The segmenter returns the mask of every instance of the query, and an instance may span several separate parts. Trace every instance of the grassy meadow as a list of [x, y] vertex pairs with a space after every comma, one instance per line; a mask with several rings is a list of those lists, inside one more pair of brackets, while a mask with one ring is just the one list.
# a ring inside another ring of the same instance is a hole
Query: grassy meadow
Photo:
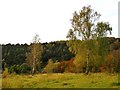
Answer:
[[2, 79], [2, 87], [5, 88], [115, 88], [119, 87], [120, 83], [118, 83], [118, 74], [114, 74], [98, 73], [92, 73], [88, 75], [86, 75], [82, 73], [78, 74], [74, 73], [56, 73], [52, 74], [35, 74], [34, 76], [28, 75], [13, 75], [15, 74], [10, 75], [5, 78]]

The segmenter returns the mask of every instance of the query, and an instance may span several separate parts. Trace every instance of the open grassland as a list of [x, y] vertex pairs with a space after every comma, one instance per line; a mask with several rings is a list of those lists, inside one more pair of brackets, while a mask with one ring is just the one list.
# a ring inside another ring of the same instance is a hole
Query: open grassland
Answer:
[[10, 75], [7, 77], [2, 79], [2, 87], [5, 88], [115, 88], [119, 87], [120, 83], [118, 83], [118, 74], [110, 74], [100, 73], [96, 73], [88, 75], [84, 75], [83, 73], [79, 74], [71, 73], [66, 73], [60, 74], [62, 73], [57, 73], [55, 74], [35, 74], [34, 76], [28, 75]]

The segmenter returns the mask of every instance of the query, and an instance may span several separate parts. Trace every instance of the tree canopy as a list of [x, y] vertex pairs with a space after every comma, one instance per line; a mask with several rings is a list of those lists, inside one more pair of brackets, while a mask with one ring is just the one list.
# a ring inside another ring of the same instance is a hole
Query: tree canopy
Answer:
[[[81, 49], [82, 49], [81, 51], [85, 51], [84, 53], [86, 57], [86, 58], [84, 57], [83, 61], [87, 62], [86, 63], [86, 74], [88, 74], [90, 68], [90, 64], [94, 58], [96, 59], [100, 58], [98, 51], [99, 46], [98, 45], [100, 44], [97, 44], [100, 37], [101, 38], [106, 37], [108, 33], [106, 32], [110, 32], [111, 35], [112, 28], [108, 22], [98, 22], [99, 18], [100, 18], [101, 14], [100, 14], [96, 11], [93, 10], [90, 5], [88, 6], [84, 6], [80, 12], [78, 13], [75, 11], [73, 15], [73, 18], [71, 19], [72, 29], [70, 29], [67, 36], [66, 37], [72, 40], [81, 39], [86, 41], [82, 41], [86, 43], [82, 44], [84, 45], [80, 44], [82, 45]], [[79, 56], [83, 56], [81, 52]], [[94, 47], [90, 48], [92, 47], [90, 46], [96, 46]], [[92, 41], [93, 39], [94, 41], [94, 42]], [[95, 57], [92, 57], [93, 56]]]
[[104, 37], [106, 36], [108, 31], [109, 31], [111, 35], [112, 28], [108, 22], [98, 22], [99, 18], [100, 18], [101, 14], [100, 14], [96, 11], [95, 11], [92, 9], [91, 8], [90, 4], [89, 6], [84, 6], [80, 12], [78, 13], [75, 11], [73, 15], [73, 18], [71, 20], [72, 27], [69, 31], [67, 37], [67, 38], [74, 39], [78, 39], [82, 38], [82, 40], [85, 40], [94, 39], [98, 37]]

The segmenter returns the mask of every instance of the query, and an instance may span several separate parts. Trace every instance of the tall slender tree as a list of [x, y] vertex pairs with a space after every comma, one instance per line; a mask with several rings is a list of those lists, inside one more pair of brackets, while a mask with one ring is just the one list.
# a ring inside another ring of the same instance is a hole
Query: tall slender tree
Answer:
[[36, 68], [40, 66], [41, 61], [40, 58], [41, 60], [42, 51], [42, 47], [40, 41], [39, 35], [36, 34], [33, 39], [33, 41], [30, 45], [28, 49], [29, 50], [26, 55], [27, 55], [26, 62], [31, 66], [32, 70], [32, 75], [35, 73], [36, 69]]
[[87, 61], [86, 68], [86, 74], [90, 73], [89, 72], [89, 68], [90, 58], [89, 60], [90, 55], [89, 40], [94, 39], [95, 39], [107, 36], [107, 32], [109, 31], [111, 35], [112, 28], [108, 22], [98, 22], [99, 19], [101, 15], [97, 12], [92, 9], [91, 8], [90, 4], [89, 6], [84, 6], [80, 12], [78, 13], [75, 11], [73, 15], [73, 18], [71, 19], [72, 29], [70, 29], [68, 33], [67, 38], [74, 40], [79, 39], [85, 40], [86, 42], [85, 47], [86, 45], [87, 50], [86, 57], [87, 55], [87, 59], [86, 63]]

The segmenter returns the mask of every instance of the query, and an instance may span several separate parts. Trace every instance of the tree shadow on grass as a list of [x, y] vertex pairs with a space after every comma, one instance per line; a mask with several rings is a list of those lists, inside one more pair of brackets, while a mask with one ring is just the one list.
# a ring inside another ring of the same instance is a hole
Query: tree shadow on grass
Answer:
[[120, 86], [120, 82], [114, 82], [110, 85], [115, 86]]

